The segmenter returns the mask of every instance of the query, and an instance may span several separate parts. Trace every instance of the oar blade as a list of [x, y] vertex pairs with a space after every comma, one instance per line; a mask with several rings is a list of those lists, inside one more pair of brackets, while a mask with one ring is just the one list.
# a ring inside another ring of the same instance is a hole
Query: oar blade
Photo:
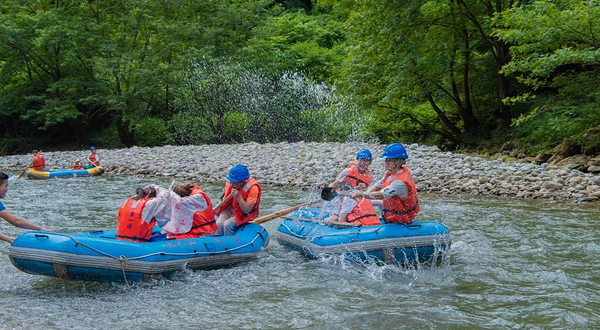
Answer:
[[321, 198], [326, 201], [330, 201], [334, 199], [336, 196], [337, 195], [333, 188], [329, 187], [326, 187], [322, 189], [321, 194]]

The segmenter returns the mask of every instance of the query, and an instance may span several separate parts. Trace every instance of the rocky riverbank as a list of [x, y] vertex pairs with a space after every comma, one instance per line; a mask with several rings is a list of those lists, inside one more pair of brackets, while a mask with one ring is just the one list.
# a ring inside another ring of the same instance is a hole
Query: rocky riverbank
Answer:
[[[171, 146], [147, 148], [135, 147], [127, 149], [98, 150], [101, 162], [111, 174], [173, 177], [180, 181], [188, 180], [199, 182], [222, 182], [230, 167], [238, 163], [246, 163], [255, 179], [264, 184], [305, 187], [326, 186], [355, 156], [357, 151], [365, 147], [371, 150], [375, 158], [371, 168], [375, 178], [380, 179], [384, 171], [384, 162], [379, 157], [386, 146], [375, 144], [341, 143], [298, 143], [261, 144], [253, 143], [229, 145]], [[507, 162], [441, 151], [436, 147], [407, 145], [409, 159], [406, 166], [413, 172], [419, 192], [433, 192], [443, 194], [459, 194], [490, 195], [521, 198], [564, 200], [579, 202], [600, 201], [600, 175], [584, 173], [575, 169], [562, 168], [546, 164], [536, 165], [529, 163]], [[88, 151], [44, 152], [48, 168], [71, 168], [76, 158], [86, 159]], [[21, 169], [31, 162], [31, 155], [0, 156], [0, 171], [6, 169]]]

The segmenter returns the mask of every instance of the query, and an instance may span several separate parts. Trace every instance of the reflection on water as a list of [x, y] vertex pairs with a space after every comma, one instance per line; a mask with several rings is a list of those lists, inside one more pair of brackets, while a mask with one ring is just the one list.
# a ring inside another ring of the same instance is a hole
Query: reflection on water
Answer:
[[[234, 267], [210, 271], [183, 271], [172, 279], [163, 279], [131, 286], [68, 281], [25, 274], [12, 267], [7, 255], [8, 245], [0, 244], [0, 267], [3, 273], [0, 288], [0, 328], [149, 328], [223, 328], [388, 329], [497, 329], [598, 328], [600, 322], [599, 265], [597, 258], [600, 248], [598, 239], [600, 212], [597, 205], [581, 205], [476, 197], [423, 195], [421, 220], [441, 221], [451, 229], [453, 241], [450, 260], [442, 265], [411, 269], [350, 262], [336, 256], [321, 260], [308, 260], [299, 253], [280, 247], [274, 239], [257, 261]], [[107, 175], [99, 178], [60, 179], [40, 181], [11, 178], [5, 204], [13, 212], [30, 220], [61, 231], [71, 233], [114, 227], [118, 206], [138, 187], [155, 182], [167, 187], [171, 181]], [[265, 187], [262, 207], [265, 214], [313, 199], [308, 192], [292, 189]], [[204, 189], [214, 201], [221, 196], [221, 185], [203, 185]], [[16, 236], [23, 231], [2, 222], [0, 230]], [[275, 235], [279, 219], [264, 224], [271, 235]]]

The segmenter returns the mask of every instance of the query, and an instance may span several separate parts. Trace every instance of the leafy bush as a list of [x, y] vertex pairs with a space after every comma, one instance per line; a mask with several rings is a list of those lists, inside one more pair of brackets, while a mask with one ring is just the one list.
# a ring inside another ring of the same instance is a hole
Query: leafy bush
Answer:
[[159, 146], [173, 143], [172, 135], [171, 135], [162, 119], [154, 117], [148, 117], [139, 120], [134, 124], [133, 129], [135, 136], [135, 141], [138, 146]]
[[[587, 133], [600, 126], [600, 111], [596, 108], [600, 98], [600, 89], [590, 82], [594, 81], [591, 73], [590, 75], [579, 75], [576, 80], [560, 89], [558, 94], [539, 98], [532, 103], [533, 110], [513, 121], [511, 129], [519, 147], [526, 144], [531, 145], [533, 153], [547, 151], [566, 139], [572, 139], [585, 149], [590, 149], [600, 150], [600, 139], [597, 135]], [[586, 83], [581, 79], [590, 80]]]

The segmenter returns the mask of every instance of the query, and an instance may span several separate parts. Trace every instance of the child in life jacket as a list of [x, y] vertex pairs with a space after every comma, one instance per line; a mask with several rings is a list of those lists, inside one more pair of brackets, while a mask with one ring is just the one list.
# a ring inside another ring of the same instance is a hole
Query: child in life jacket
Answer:
[[359, 198], [353, 198], [349, 196], [346, 196], [335, 199], [331, 201], [338, 204], [337, 209], [329, 210], [330, 216], [324, 220], [328, 223], [336, 225], [352, 226], [355, 227], [380, 225], [381, 223], [375, 212], [372, 204], [369, 199]]
[[76, 159], [75, 162], [73, 169], [76, 170], [81, 170], [83, 169], [83, 165], [80, 159]]
[[372, 155], [369, 149], [361, 149], [356, 156], [356, 161], [351, 162], [337, 177], [335, 181], [328, 186], [335, 189], [339, 188], [342, 183], [348, 183], [352, 185], [352, 187], [362, 190], [364, 190], [368, 188], [372, 182], [373, 176], [368, 168], [372, 161]]
[[189, 183], [184, 183], [176, 185], [173, 183], [168, 193], [168, 201], [170, 209], [170, 220], [163, 228], [163, 232], [166, 232], [168, 238], [182, 239], [187, 238], [194, 238], [212, 235], [216, 231], [217, 227], [211, 201], [207, 194], [202, 191], [199, 186]]

